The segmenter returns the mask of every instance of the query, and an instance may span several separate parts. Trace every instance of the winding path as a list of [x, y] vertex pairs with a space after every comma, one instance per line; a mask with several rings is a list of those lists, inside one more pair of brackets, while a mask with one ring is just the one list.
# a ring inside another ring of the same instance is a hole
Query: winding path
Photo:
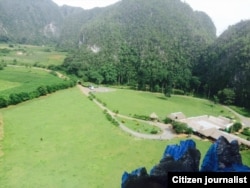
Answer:
[[[115, 114], [115, 113], [111, 111], [96, 100], [94, 99], [92, 100], [103, 110], [107, 110], [107, 111], [112, 117], [116, 119], [117, 116], [124, 118], [129, 119], [135, 120], [147, 123], [153, 126], [155, 126], [159, 127], [162, 131], [162, 132], [163, 133], [154, 135], [152, 134], [147, 134], [139, 133], [130, 129], [124, 125], [120, 122], [119, 123], [119, 127], [124, 131], [136, 137], [144, 139], [163, 140], [168, 140], [173, 138], [177, 136], [172, 130], [171, 125], [169, 124], [165, 124], [157, 122], [152, 122], [141, 120], [134, 118], [126, 116], [119, 114]], [[81, 86], [83, 85], [78, 85], [78, 87], [82, 92], [84, 94], [87, 96], [89, 96], [89, 92], [93, 91], [88, 88]]]
[[[163, 133], [154, 135], [152, 134], [147, 134], [139, 133], [135, 131], [130, 129], [126, 126], [122, 124], [122, 123], [118, 121], [119, 123], [119, 127], [123, 130], [131, 135], [132, 135], [139, 138], [147, 139], [164, 140], [168, 140], [178, 136], [174, 133], [172, 129], [170, 124], [166, 124], [158, 122], [147, 121], [134, 118], [126, 116], [119, 114], [115, 114], [115, 113], [111, 111], [96, 100], [94, 99], [92, 100], [102, 109], [107, 111], [112, 117], [116, 119], [117, 116], [127, 119], [129, 119], [139, 121], [150, 124], [150, 125], [159, 127], [162, 131], [162, 132]], [[238, 117], [241, 121], [244, 127], [245, 126], [250, 127], [250, 118], [245, 117], [239, 114], [230, 108], [226, 106], [223, 107], [227, 109], [230, 111]], [[79, 89], [87, 96], [89, 96], [89, 92], [90, 92], [93, 91], [88, 88], [81, 86], [83, 85], [78, 85]], [[106, 91], [107, 91], [107, 89], [103, 90]], [[98, 89], [101, 90], [103, 89]]]
[[226, 106], [223, 107], [227, 109], [228, 109], [228, 110], [237, 116], [241, 121], [244, 126], [249, 127], [250, 127], [250, 118], [246, 117], [243, 116], [236, 112], [230, 108]]

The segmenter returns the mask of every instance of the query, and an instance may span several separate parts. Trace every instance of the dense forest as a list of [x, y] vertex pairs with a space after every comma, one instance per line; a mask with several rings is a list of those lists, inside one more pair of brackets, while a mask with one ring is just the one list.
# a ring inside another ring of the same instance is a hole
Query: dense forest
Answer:
[[174, 93], [199, 95], [224, 104], [234, 104], [250, 109], [250, 86], [248, 82], [250, 78], [250, 20], [245, 20], [230, 27], [217, 38], [216, 29], [210, 17], [204, 12], [195, 11], [186, 3], [176, 0], [123, 0], [108, 7], [85, 10], [80, 8], [65, 6], [59, 7], [50, 0], [42, 0], [38, 1], [28, 0], [19, 1], [15, 0], [0, 0], [0, 42], [45, 45], [53, 45], [62, 50], [71, 52], [64, 61], [62, 65], [55, 68], [76, 76], [84, 82], [92, 82], [96, 84], [125, 85], [135, 89], [156, 92], [162, 92], [169, 96]]
[[190, 90], [189, 83], [193, 82], [192, 71], [191, 69], [202, 50], [204, 49], [216, 39], [215, 28], [211, 20], [205, 13], [193, 11], [190, 6], [179, 1], [173, 0], [142, 0], [133, 1], [127, 0], [116, 5], [115, 8], [111, 7], [90, 22], [82, 27], [79, 51], [66, 59], [63, 65], [68, 72], [77, 75], [85, 80], [99, 84], [110, 84], [129, 85], [140, 90], [171, 92], [172, 87], [179, 88], [187, 92]]
[[238, 105], [250, 108], [250, 83], [249, 85], [250, 77], [250, 20], [246, 21], [242, 21], [235, 25], [230, 27], [211, 45], [201, 54], [198, 60], [198, 65], [194, 67], [194, 74], [200, 79], [201, 83], [199, 92], [203, 92], [209, 97], [219, 97], [221, 103], [230, 104], [234, 103]]

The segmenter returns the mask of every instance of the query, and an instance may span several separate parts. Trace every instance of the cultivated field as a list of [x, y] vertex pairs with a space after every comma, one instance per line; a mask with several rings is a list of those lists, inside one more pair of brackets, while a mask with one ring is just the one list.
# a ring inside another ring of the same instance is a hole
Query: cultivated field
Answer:
[[1, 83], [0, 92], [0, 96], [7, 96], [12, 93], [31, 92], [35, 90], [40, 86], [52, 85], [64, 83], [66, 81], [62, 79], [57, 77], [56, 75], [48, 73], [47, 71], [41, 69], [37, 69], [28, 67], [9, 66], [4, 68], [4, 70], [0, 70], [0, 85]]

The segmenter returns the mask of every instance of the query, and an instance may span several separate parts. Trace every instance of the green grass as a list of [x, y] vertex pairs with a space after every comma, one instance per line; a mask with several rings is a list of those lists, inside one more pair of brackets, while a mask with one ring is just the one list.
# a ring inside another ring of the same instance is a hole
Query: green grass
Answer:
[[127, 119], [119, 117], [115, 117], [121, 122], [122, 122], [122, 124], [131, 129], [137, 132], [147, 134], [152, 134], [151, 131], [156, 131], [159, 132], [155, 134], [158, 134], [162, 132], [161, 129], [155, 126], [136, 120]]
[[231, 106], [229, 107], [231, 108], [238, 113], [244, 116], [249, 117], [250, 117], [250, 110], [247, 109], [243, 107]]
[[0, 92], [5, 90], [17, 87], [21, 85], [21, 83], [15, 82], [6, 81], [4, 80], [0, 80], [0, 84], [1, 88], [0, 86]]
[[[0, 159], [0, 185], [5, 188], [47, 187], [49, 188], [74, 187], [116, 188], [120, 187], [121, 177], [124, 171], [130, 172], [135, 169], [144, 166], [149, 170], [158, 163], [161, 158], [166, 146], [170, 144], [177, 144], [185, 138], [174, 139], [169, 141], [159, 141], [145, 140], [132, 137], [117, 127], [111, 124], [106, 118], [101, 109], [80, 92], [78, 88], [72, 88], [65, 90], [59, 91], [51, 95], [25, 102], [15, 106], [0, 110], [0, 117], [2, 117], [4, 122], [4, 140], [0, 142], [4, 154]], [[202, 159], [211, 144], [211, 142], [196, 140], [196, 147], [200, 150]], [[250, 164], [249, 158], [250, 152], [245, 150], [243, 158], [243, 164]]]
[[42, 46], [22, 45], [13, 45], [13, 47], [8, 46], [10, 45], [4, 44], [0, 44], [0, 49], [8, 49], [10, 53], [0, 53], [0, 62], [4, 62], [8, 64], [12, 64], [32, 66], [34, 65], [39, 66], [57, 65], [61, 65], [62, 64], [65, 57], [66, 57], [66, 53], [65, 52], [61, 52], [55, 51], [53, 47], [46, 46]]
[[241, 153], [243, 164], [249, 166], [250, 168], [250, 156], [249, 158], [250, 154], [250, 151], [248, 150], [244, 150], [246, 151], [242, 151]]
[[[86, 187], [115, 188], [120, 187], [121, 177], [124, 171], [131, 171], [139, 167], [145, 166], [149, 170], [158, 163], [167, 145], [179, 143], [180, 139], [174, 139], [170, 141], [155, 141], [138, 139], [130, 136], [117, 127], [113, 126], [105, 117], [102, 110], [81, 93], [77, 88], [73, 88], [54, 93], [54, 94], [29, 101], [15, 106], [0, 110], [4, 123], [4, 139], [1, 143], [5, 155], [0, 158], [0, 185], [6, 188], [47, 187], [55, 188], [68, 187]], [[197, 141], [197, 148], [199, 148], [203, 156], [210, 144], [209, 142], [201, 141]]]
[[64, 81], [56, 76], [47, 72], [43, 70], [26, 67], [17, 67], [13, 66], [9, 67], [10, 66], [6, 67], [2, 70], [0, 70], [0, 82], [1, 86], [0, 91], [0, 95], [5, 96], [7, 96], [12, 93], [29, 92], [36, 90], [39, 86], [46, 85], [51, 85], [61, 83], [65, 82]]
[[121, 114], [133, 116], [134, 114], [141, 115], [149, 116], [153, 111], [157, 114], [161, 120], [168, 116], [170, 113], [177, 112], [182, 112], [188, 117], [203, 115], [211, 115], [218, 116], [220, 115], [225, 116], [234, 117], [233, 114], [221, 106], [213, 103], [207, 100], [199, 99], [191, 97], [174, 95], [169, 98], [164, 96], [163, 94], [138, 91], [123, 89], [116, 89], [116, 92], [111, 92], [95, 93], [96, 96], [102, 101], [106, 103], [108, 108], [112, 110], [116, 109]]

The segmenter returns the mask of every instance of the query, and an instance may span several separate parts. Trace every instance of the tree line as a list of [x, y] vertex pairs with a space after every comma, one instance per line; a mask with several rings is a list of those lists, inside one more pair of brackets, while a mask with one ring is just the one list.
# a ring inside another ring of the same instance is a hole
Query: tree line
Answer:
[[27, 92], [13, 93], [9, 94], [9, 96], [8, 97], [0, 96], [0, 108], [2, 108], [6, 107], [10, 105], [15, 105], [25, 101], [29, 100], [50, 94], [59, 90], [66, 89], [72, 87], [76, 85], [76, 82], [72, 80], [68, 80], [70, 81], [66, 81], [63, 83], [51, 85], [42, 85], [38, 87], [37, 88], [37, 89], [31, 92]]

